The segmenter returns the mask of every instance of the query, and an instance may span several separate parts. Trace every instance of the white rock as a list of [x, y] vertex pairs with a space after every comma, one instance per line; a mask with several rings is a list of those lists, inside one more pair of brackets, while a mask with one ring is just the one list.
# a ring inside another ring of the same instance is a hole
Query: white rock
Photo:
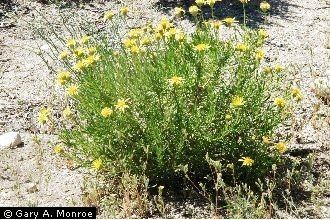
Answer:
[[10, 147], [14, 147], [22, 143], [21, 137], [19, 133], [17, 132], [9, 132], [0, 136], [0, 147], [5, 148]]

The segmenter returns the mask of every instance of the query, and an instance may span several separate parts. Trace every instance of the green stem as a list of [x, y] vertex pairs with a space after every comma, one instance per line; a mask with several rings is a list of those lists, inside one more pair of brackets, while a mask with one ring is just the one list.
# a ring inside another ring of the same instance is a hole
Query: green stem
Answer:
[[244, 26], [246, 26], [246, 14], [245, 5], [243, 2], [243, 9], [244, 19], [243, 17], [244, 21]]

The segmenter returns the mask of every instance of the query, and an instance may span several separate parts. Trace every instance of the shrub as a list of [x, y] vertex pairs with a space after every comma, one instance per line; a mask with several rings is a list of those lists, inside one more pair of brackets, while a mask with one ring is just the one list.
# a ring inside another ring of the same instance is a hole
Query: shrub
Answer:
[[[188, 165], [192, 176], [197, 178], [209, 170], [205, 157], [206, 154], [225, 165], [234, 166], [238, 178], [253, 182], [257, 178], [263, 177], [273, 164], [278, 163], [281, 154], [286, 151], [285, 140], [275, 139], [274, 134], [280, 123], [289, 116], [291, 105], [289, 93], [283, 83], [283, 68], [278, 65], [274, 67], [264, 67], [263, 62], [265, 54], [262, 48], [268, 34], [263, 30], [251, 30], [245, 27], [239, 28], [231, 17], [221, 21], [198, 22], [194, 32], [188, 35], [164, 17], [155, 26], [149, 23], [143, 27], [129, 30], [122, 41], [118, 22], [126, 17], [124, 8], [121, 15], [106, 11], [104, 18], [111, 31], [111, 35], [81, 36], [75, 39], [68, 39], [65, 47], [59, 55], [64, 69], [58, 73], [57, 81], [67, 94], [60, 124], [60, 133], [64, 154], [74, 159], [83, 166], [92, 167], [99, 172], [106, 172], [119, 175], [128, 170], [132, 174], [146, 173], [152, 182], [170, 184], [177, 174], [176, 170], [181, 165]], [[46, 120], [50, 113], [44, 108], [39, 117]], [[222, 30], [226, 30], [227, 36], [221, 36]], [[295, 97], [301, 95], [298, 89]]]

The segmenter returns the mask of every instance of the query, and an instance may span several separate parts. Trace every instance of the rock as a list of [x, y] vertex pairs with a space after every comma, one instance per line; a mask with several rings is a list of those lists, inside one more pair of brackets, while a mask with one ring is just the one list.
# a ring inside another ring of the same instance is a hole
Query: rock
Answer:
[[27, 192], [30, 193], [34, 193], [39, 191], [39, 190], [36, 184], [30, 183], [29, 183], [27, 188]]
[[0, 147], [3, 148], [14, 147], [22, 143], [21, 137], [19, 133], [17, 132], [9, 132], [0, 136]]

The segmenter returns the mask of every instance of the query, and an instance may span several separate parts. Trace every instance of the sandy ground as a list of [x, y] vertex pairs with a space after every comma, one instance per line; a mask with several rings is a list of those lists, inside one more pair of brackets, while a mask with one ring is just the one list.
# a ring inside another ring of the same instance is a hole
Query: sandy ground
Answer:
[[[35, 45], [45, 45], [27, 27], [24, 21], [30, 19], [35, 13], [36, 9], [52, 15], [57, 13], [54, 5], [42, 6], [40, 4], [21, 1], [9, 10], [0, 10], [0, 134], [9, 131], [17, 131], [21, 133], [25, 145], [14, 149], [0, 149], [0, 205], [56, 206], [82, 205], [81, 199], [84, 173], [80, 170], [70, 170], [64, 161], [52, 152], [52, 147], [56, 140], [56, 135], [42, 135], [35, 119], [38, 109], [49, 101], [53, 75], [43, 62], [32, 50], [36, 50]], [[268, 19], [267, 23], [260, 25], [266, 29], [270, 36], [265, 48], [268, 53], [267, 60], [273, 63], [281, 63], [289, 68], [292, 84], [298, 85], [302, 88], [305, 95], [302, 105], [296, 112], [296, 120], [292, 126], [292, 137], [291, 151], [300, 156], [304, 156], [305, 152], [316, 152], [317, 156], [316, 164], [323, 177], [329, 179], [330, 119], [329, 106], [316, 97], [312, 91], [315, 80], [330, 77], [329, 41], [330, 31], [330, 7], [329, 2], [318, 0], [286, 0], [274, 1], [274, 11]], [[156, 0], [150, 1], [143, 0], [138, 2], [128, 1], [128, 5], [136, 8], [135, 19], [129, 21], [133, 24], [147, 18], [157, 18], [166, 11], [157, 11], [155, 4]], [[104, 5], [96, 3], [86, 5], [85, 8], [73, 9], [77, 13], [93, 13], [97, 14], [106, 8], [110, 8], [117, 5], [111, 2]], [[324, 204], [320, 210], [320, 217], [330, 217], [329, 198], [325, 197]], [[36, 141], [35, 134], [41, 142]], [[177, 218], [181, 215], [172, 215]], [[190, 24], [187, 20], [183, 23]]]

